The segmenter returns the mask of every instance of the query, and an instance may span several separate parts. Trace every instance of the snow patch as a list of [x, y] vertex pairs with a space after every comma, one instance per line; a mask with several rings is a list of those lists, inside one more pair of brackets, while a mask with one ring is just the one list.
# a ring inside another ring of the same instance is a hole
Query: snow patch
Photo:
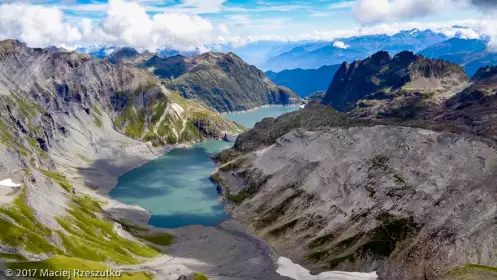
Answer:
[[179, 105], [175, 103], [172, 104], [172, 109], [179, 115], [177, 116], [182, 116], [182, 115], [184, 111], [184, 109]]
[[333, 46], [339, 48], [343, 49], [347, 49], [351, 47], [350, 45], [343, 43], [345, 42], [339, 41], [335, 41], [334, 43], [333, 41]]
[[284, 257], [280, 257], [277, 262], [278, 264], [278, 269], [276, 272], [282, 276], [290, 277], [295, 280], [376, 280], [377, 276], [376, 272], [369, 273], [349, 272], [342, 272], [338, 271], [328, 272], [324, 272], [318, 275], [311, 275], [309, 271], [297, 264], [295, 264], [289, 259]]
[[8, 178], [10, 179], [7, 179], [0, 181], [0, 186], [7, 187], [20, 187], [21, 185], [22, 184], [17, 184], [12, 181], [12, 179]]

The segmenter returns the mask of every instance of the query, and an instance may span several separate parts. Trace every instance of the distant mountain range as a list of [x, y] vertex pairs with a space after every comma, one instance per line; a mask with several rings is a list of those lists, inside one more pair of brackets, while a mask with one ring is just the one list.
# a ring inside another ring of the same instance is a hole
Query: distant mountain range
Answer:
[[[432, 45], [418, 52], [418, 54], [428, 58], [444, 60], [462, 66], [467, 75], [471, 77], [476, 73], [479, 68], [489, 65], [497, 65], [497, 52], [487, 49], [488, 40], [482, 39], [471, 39], [451, 38]], [[330, 66], [324, 66], [318, 69], [310, 69], [306, 70], [300, 69], [285, 70], [280, 72], [266, 71], [267, 76], [276, 83], [287, 87], [291, 89], [302, 97], [305, 97], [314, 92], [327, 89], [335, 73], [339, 67], [337, 64]], [[304, 53], [310, 51], [315, 44], [308, 44], [300, 47], [300, 52]], [[317, 50], [322, 50], [325, 48], [321, 48]]]
[[293, 42], [279, 41], [264, 40], [262, 41], [251, 42], [241, 46], [234, 46], [230, 44], [218, 46], [213, 46], [213, 50], [224, 52], [231, 52], [235, 53], [239, 56], [245, 61], [250, 64], [258, 66], [260, 68], [263, 63], [269, 59], [276, 56], [289, 51], [298, 46], [304, 44], [309, 43], [309, 41], [297, 41]]
[[[387, 51], [393, 55], [405, 50], [414, 52], [430, 58], [438, 58], [462, 65], [471, 77], [481, 66], [497, 64], [497, 55], [486, 48], [488, 41], [484, 39], [474, 39], [448, 38], [446, 35], [429, 30], [412, 29], [403, 31], [393, 35], [382, 34], [358, 36], [346, 38], [340, 38], [333, 41], [273, 41], [269, 40], [252, 42], [242, 46], [227, 44], [206, 46], [206, 49], [222, 52], [232, 52], [236, 54], [248, 63], [266, 71], [279, 72], [290, 69], [317, 69], [326, 65], [336, 65], [346, 61], [350, 63], [355, 60], [363, 59], [381, 50]], [[78, 52], [86, 53], [99, 58], [104, 58], [121, 49], [120, 47], [95, 45], [77, 49]], [[158, 55], [162, 57], [169, 57], [179, 55], [190, 57], [199, 55], [203, 52], [199, 49], [191, 51], [182, 51], [170, 49], [157, 50]]]
[[[110, 57], [116, 52], [126, 50], [131, 52], [136, 51], [134, 52], [140, 53], [133, 48], [127, 47], [110, 46], [96, 45], [92, 45], [90, 46], [77, 48], [76, 51], [81, 53], [85, 53], [90, 55], [101, 59]], [[203, 53], [198, 49], [191, 51], [183, 51], [171, 49], [158, 49], [157, 52], [160, 56], [166, 57], [178, 55], [189, 56], [195, 56]], [[147, 54], [147, 51], [143, 52]], [[54, 46], [50, 48], [55, 48]]]
[[299, 69], [285, 70], [281, 72], [277, 72], [269, 71], [265, 74], [275, 83], [289, 88], [303, 98], [308, 96], [317, 91], [326, 91], [328, 88], [337, 70], [339, 69], [340, 65], [333, 65], [329, 66], [323, 66], [318, 69]]
[[385, 34], [361, 36], [339, 39], [333, 42], [316, 42], [301, 44], [288, 51], [272, 57], [259, 66], [265, 70], [280, 71], [287, 69], [301, 68], [308, 69], [315, 69], [325, 65], [330, 65], [339, 64], [344, 61], [351, 62], [358, 59], [362, 59], [378, 51], [383, 50], [387, 51], [393, 54], [406, 50], [416, 52], [420, 51], [432, 45], [448, 39], [444, 34], [434, 32], [430, 30], [423, 31], [415, 29], [403, 31], [391, 36]]
[[469, 76], [473, 76], [479, 68], [489, 65], [497, 65], [497, 52], [492, 51], [487, 48], [488, 40], [452, 38], [433, 45], [419, 52], [422, 55], [431, 58], [437, 58], [452, 62], [463, 66], [466, 72]]

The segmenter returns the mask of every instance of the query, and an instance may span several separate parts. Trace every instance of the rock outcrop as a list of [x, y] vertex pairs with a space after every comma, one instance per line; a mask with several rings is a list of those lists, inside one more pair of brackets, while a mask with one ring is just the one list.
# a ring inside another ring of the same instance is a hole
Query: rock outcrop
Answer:
[[387, 52], [381, 51], [365, 59], [349, 64], [345, 62], [336, 73], [332, 82], [322, 103], [330, 105], [336, 109], [345, 112], [351, 111], [354, 115], [364, 117], [389, 117], [412, 118], [418, 111], [431, 105], [436, 105], [452, 96], [467, 85], [468, 78], [461, 67], [441, 60], [431, 60], [407, 51], [399, 53], [392, 58]]
[[497, 120], [495, 108], [497, 108], [497, 67], [485, 67], [479, 69], [472, 80], [470, 85], [462, 91], [446, 101], [436, 110], [425, 115], [425, 122], [427, 121], [431, 127], [437, 127], [444, 126], [453, 130], [458, 130], [494, 140], [497, 140]]

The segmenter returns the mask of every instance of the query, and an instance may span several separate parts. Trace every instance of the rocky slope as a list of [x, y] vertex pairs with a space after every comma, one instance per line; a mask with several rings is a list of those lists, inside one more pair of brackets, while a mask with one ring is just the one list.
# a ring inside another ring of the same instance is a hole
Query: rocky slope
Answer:
[[245, 156], [220, 168], [219, 180], [229, 193], [226, 198], [240, 203], [232, 209], [233, 216], [249, 226], [267, 240], [280, 253], [316, 271], [341, 270], [370, 272], [377, 270], [381, 279], [442, 279], [449, 270], [471, 263], [495, 265], [497, 261], [491, 252], [495, 250], [495, 227], [488, 225], [496, 214], [492, 201], [496, 200], [493, 182], [497, 165], [497, 154], [495, 148], [483, 142], [460, 136], [413, 128], [374, 126], [368, 127], [322, 129], [318, 131], [294, 130], [280, 138], [271, 146]]
[[287, 88], [276, 85], [267, 78], [265, 74], [254, 66], [247, 64], [232, 52], [227, 54], [211, 52], [194, 57], [177, 56], [165, 58], [155, 56], [143, 64], [156, 75], [164, 79], [164, 84], [168, 89], [178, 91], [184, 98], [200, 100], [203, 104], [220, 112], [242, 111], [265, 105], [288, 105], [297, 101], [298, 96]]
[[497, 166], [497, 143], [496, 115], [497, 72], [494, 66], [479, 69], [467, 88], [422, 114], [425, 118], [411, 119], [387, 118], [377, 119], [355, 118], [353, 114], [336, 111], [329, 107], [313, 104], [308, 108], [282, 116], [276, 119], [268, 118], [257, 124], [254, 129], [239, 136], [233, 148], [217, 155], [216, 159], [221, 165], [212, 178], [220, 187], [233, 215], [265, 239], [280, 253], [316, 272], [335, 270], [377, 272], [380, 279], [497, 279], [497, 260], [492, 252], [496, 251], [495, 200], [495, 173]]
[[[236, 124], [226, 121], [219, 115], [212, 112], [193, 101], [184, 99], [177, 93], [164, 89], [157, 78], [145, 71], [126, 64], [114, 65], [79, 53], [52, 53], [39, 49], [30, 49], [15, 41], [2, 41], [0, 48], [1, 65], [2, 72], [0, 90], [4, 96], [37, 104], [41, 113], [48, 110], [62, 111], [70, 116], [74, 112], [82, 112], [92, 119], [97, 126], [101, 126], [102, 118], [109, 117], [118, 131], [139, 140], [151, 141], [156, 145], [200, 140], [204, 137], [223, 137], [225, 132], [239, 133], [240, 129]], [[26, 130], [30, 124], [21, 116], [14, 116]], [[50, 141], [45, 137], [44, 141], [50, 146]]]
[[326, 95], [326, 91], [317, 91], [313, 93], [309, 95], [309, 96], [305, 98], [310, 101], [314, 101], [319, 103], [323, 100]]
[[[241, 131], [239, 127], [196, 103], [162, 87], [158, 79], [146, 71], [126, 64], [115, 65], [73, 52], [59, 52], [28, 48], [18, 41], [0, 41], [0, 183], [0, 271], [2, 278], [6, 269], [26, 268], [81, 269], [105, 270], [111, 268], [125, 271], [123, 279], [159, 279], [176, 280], [182, 275], [200, 271], [213, 279], [284, 279], [276, 273], [276, 256], [272, 250], [232, 220], [213, 228], [193, 227], [168, 231], [145, 226], [151, 214], [138, 207], [123, 205], [105, 196], [116, 183], [119, 176], [161, 155], [175, 146], [162, 143], [187, 143], [210, 137], [222, 137], [225, 133]], [[246, 270], [237, 269], [242, 263]]]
[[405, 51], [391, 57], [387, 52], [381, 51], [365, 59], [349, 64], [345, 62], [336, 73], [332, 82], [322, 103], [329, 105], [341, 111], [354, 111], [355, 115], [366, 117], [393, 117], [410, 118], [420, 109], [444, 101], [466, 86], [468, 79], [461, 67], [441, 60], [433, 60]]
[[477, 71], [474, 77], [471, 81], [471, 85], [445, 102], [441, 107], [425, 116], [429, 121], [431, 127], [438, 126], [444, 126], [454, 130], [458, 130], [494, 140], [497, 140], [497, 131], [495, 109], [497, 105], [497, 67], [484, 67]]

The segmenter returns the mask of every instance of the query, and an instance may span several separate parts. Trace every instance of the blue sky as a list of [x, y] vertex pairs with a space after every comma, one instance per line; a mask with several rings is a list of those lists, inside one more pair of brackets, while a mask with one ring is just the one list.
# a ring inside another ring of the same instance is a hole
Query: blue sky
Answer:
[[[334, 38], [373, 33], [395, 33], [401, 29], [420, 28], [447, 28], [454, 24], [459, 24], [474, 27], [481, 33], [485, 24], [491, 17], [470, 2], [474, 0], [307, 0], [111, 0], [25, 0], [0, 0], [0, 12], [7, 14], [7, 18], [0, 17], [0, 38], [17, 37], [34, 45], [46, 45], [52, 40], [56, 43], [67, 46], [95, 43], [114, 44], [129, 44], [136, 47], [147, 48], [145, 41], [149, 40], [152, 49], [160, 45], [169, 45], [176, 48], [189, 48], [206, 43], [223, 43], [230, 42], [240, 44], [250, 41], [266, 39], [277, 40], [333, 40]], [[40, 31], [44, 36], [35, 33], [39, 24]]]

